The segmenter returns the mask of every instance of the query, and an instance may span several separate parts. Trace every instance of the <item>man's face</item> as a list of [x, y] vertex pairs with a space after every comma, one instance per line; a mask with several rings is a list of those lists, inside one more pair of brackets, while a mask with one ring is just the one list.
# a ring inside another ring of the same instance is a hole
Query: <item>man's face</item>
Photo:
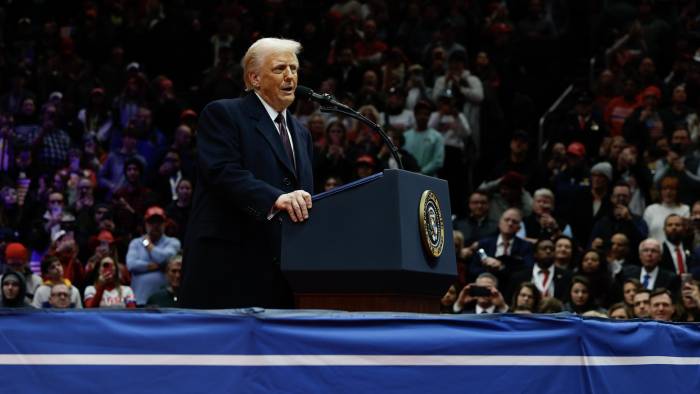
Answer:
[[599, 188], [604, 187], [606, 186], [608, 182], [608, 178], [604, 175], [600, 173], [594, 172], [595, 173], [591, 173], [591, 187], [594, 188]]
[[626, 257], [629, 251], [629, 241], [624, 234], [619, 233], [612, 236], [611, 241], [611, 252], [614, 258], [619, 259]]
[[533, 211], [539, 215], [547, 213], [551, 213], [554, 205], [553, 199], [549, 196], [543, 195], [539, 195], [534, 198], [533, 205]]
[[628, 206], [630, 201], [631, 197], [630, 189], [625, 186], [615, 186], [611, 196], [611, 200], [613, 204], [618, 205]]
[[549, 266], [553, 263], [554, 259], [554, 243], [549, 240], [543, 240], [537, 244], [534, 257], [535, 259], [540, 265]]
[[277, 111], [281, 112], [294, 102], [295, 94], [295, 90], [297, 86], [299, 63], [295, 53], [272, 53], [266, 58], [258, 71], [254, 71], [250, 73], [252, 83], [258, 93], [267, 103]]
[[181, 276], [182, 262], [171, 262], [168, 266], [166, 273], [166, 277], [170, 286], [174, 288], [179, 288], [181, 281]]
[[135, 124], [137, 128], [141, 131], [146, 131], [150, 129], [152, 122], [152, 116], [151, 112], [148, 108], [140, 107], [135, 117]]
[[154, 216], [146, 220], [146, 230], [148, 234], [151, 239], [159, 239], [162, 235], [164, 231], [164, 227], [165, 223], [162, 217]]
[[[661, 198], [663, 203], [670, 204], [675, 204], [677, 197], [677, 184], [670, 182], [665, 183], [667, 184], [662, 184], [661, 191]], [[669, 163], [671, 163], [674, 156], [677, 160], [679, 156], [675, 154], [675, 152], [669, 152]]]
[[682, 104], [686, 102], [687, 96], [686, 91], [684, 86], [678, 86], [673, 90], [672, 97], [672, 102], [675, 103]]
[[664, 230], [667, 240], [673, 244], [677, 244], [682, 241], [684, 229], [683, 226], [683, 219], [679, 216], [672, 216], [667, 218], [664, 226]]
[[660, 248], [658, 244], [650, 242], [644, 242], [640, 248], [639, 256], [641, 264], [645, 268], [649, 271], [653, 270], [659, 264], [661, 256]]
[[489, 207], [488, 202], [488, 198], [484, 195], [475, 193], [470, 196], [469, 203], [469, 209], [472, 216], [477, 218], [481, 218], [485, 216], [488, 211]]
[[178, 154], [174, 152], [168, 152], [164, 158], [164, 162], [170, 164], [170, 168], [172, 172], [172, 173], [176, 173], [180, 168], [180, 158]]
[[178, 146], [185, 147], [190, 145], [192, 140], [192, 130], [189, 126], [185, 125], [181, 125], [176, 129], [175, 139]]
[[70, 291], [67, 286], [62, 284], [52, 286], [51, 293], [49, 300], [49, 303], [55, 308], [60, 308], [62, 309], [70, 307]]
[[14, 300], [18, 297], [20, 289], [20, 283], [16, 278], [12, 277], [5, 279], [2, 283], [2, 287], [3, 297], [8, 300]]
[[649, 317], [650, 303], [649, 294], [645, 292], [635, 294], [634, 298], [633, 307], [634, 313], [636, 317], [642, 318]]
[[693, 223], [696, 227], [700, 228], [700, 202], [696, 202], [693, 206], [692, 208], [691, 215], [691, 219]]
[[499, 224], [499, 229], [501, 233], [512, 236], [519, 231], [521, 222], [521, 218], [519, 214], [515, 211], [511, 209], [506, 211], [501, 217]]
[[517, 138], [513, 138], [510, 143], [510, 149], [513, 154], [519, 155], [528, 152], [529, 145], [527, 140], [519, 137]]
[[650, 299], [651, 316], [654, 320], [667, 321], [671, 321], [673, 315], [675, 311], [675, 308], [671, 299], [667, 294], [661, 294], [657, 295]]
[[128, 182], [133, 184], [138, 183], [141, 174], [140, 169], [137, 165], [131, 164], [127, 166], [125, 175]]
[[671, 137], [671, 145], [677, 145], [681, 146], [684, 150], [688, 149], [692, 143], [691, 139], [690, 139], [688, 131], [684, 129], [679, 129], [674, 131]]
[[573, 250], [572, 244], [567, 238], [562, 238], [556, 241], [555, 248], [555, 258], [562, 260], [566, 260], [571, 258]]
[[596, 272], [599, 268], [601, 263], [598, 254], [594, 252], [590, 251], [585, 254], [582, 260], [581, 266], [583, 273], [591, 273]]
[[416, 122], [417, 125], [419, 130], [424, 130], [427, 126], [429, 118], [431, 113], [429, 109], [425, 108], [419, 108], [415, 110], [415, 114], [414, 114]]

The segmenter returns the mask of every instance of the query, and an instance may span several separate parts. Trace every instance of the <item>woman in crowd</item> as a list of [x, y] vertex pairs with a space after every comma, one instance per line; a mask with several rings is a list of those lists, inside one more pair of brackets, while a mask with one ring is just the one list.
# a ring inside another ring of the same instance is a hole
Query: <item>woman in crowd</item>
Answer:
[[513, 297], [512, 304], [514, 312], [529, 312], [533, 313], [537, 311], [541, 298], [541, 294], [535, 285], [530, 282], [523, 282], [517, 287], [513, 293]]
[[634, 297], [637, 291], [642, 288], [641, 282], [635, 278], [629, 278], [624, 280], [622, 289], [623, 293], [622, 295], [623, 301], [627, 308], [629, 312], [633, 311], [634, 303]]
[[609, 305], [609, 300], [611, 297], [611, 283], [607, 268], [607, 262], [597, 250], [591, 249], [585, 251], [577, 266], [574, 271], [574, 273], [587, 279], [589, 283], [590, 296], [596, 305], [601, 306]]
[[570, 312], [575, 313], [579, 315], [591, 310], [598, 310], [590, 291], [590, 283], [587, 278], [578, 275], [573, 277], [568, 291], [569, 300], [564, 305], [564, 310]]
[[119, 272], [115, 261], [111, 256], [106, 256], [100, 261], [97, 278], [94, 282], [94, 285], [89, 286], [85, 289], [84, 302], [87, 308], [109, 307], [114, 308], [136, 308], [136, 301], [133, 291], [129, 286], [121, 285], [119, 278]]
[[325, 146], [321, 150], [316, 160], [316, 164], [315, 175], [317, 180], [316, 184], [321, 186], [323, 181], [327, 176], [334, 175], [338, 175], [344, 179], [350, 179], [352, 173], [351, 156], [347, 139], [345, 126], [341, 122], [335, 121], [328, 124], [326, 131]]
[[26, 299], [26, 284], [23, 276], [13, 271], [8, 271], [2, 276], [0, 298], [0, 307], [7, 308], [30, 308], [31, 304]]

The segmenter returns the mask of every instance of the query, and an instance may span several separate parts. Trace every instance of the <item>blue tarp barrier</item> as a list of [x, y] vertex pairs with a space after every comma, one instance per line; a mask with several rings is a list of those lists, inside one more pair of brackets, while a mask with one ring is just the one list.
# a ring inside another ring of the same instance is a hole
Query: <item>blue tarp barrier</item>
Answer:
[[474, 393], [700, 393], [700, 325], [691, 324], [670, 324], [647, 321], [611, 321], [564, 315], [524, 315], [456, 316], [385, 313], [351, 313], [328, 311], [262, 311], [258, 310], [203, 312], [179, 310], [153, 311], [51, 311], [43, 310], [20, 312], [5, 310], [0, 311], [0, 392], [5, 393], [206, 393], [225, 392], [248, 393]]

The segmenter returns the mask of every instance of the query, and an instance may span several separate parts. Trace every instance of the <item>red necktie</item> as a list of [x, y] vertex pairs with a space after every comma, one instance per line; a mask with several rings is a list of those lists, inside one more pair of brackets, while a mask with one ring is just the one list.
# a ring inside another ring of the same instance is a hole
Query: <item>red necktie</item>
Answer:
[[585, 128], [586, 123], [584, 118], [581, 116], [579, 116], [579, 126], [581, 130], [584, 130]]
[[503, 255], [507, 256], [509, 254], [508, 250], [509, 246], [509, 240], [504, 239], [503, 242]]
[[542, 283], [543, 290], [542, 294], [544, 297], [548, 296], [548, 287], [549, 287], [547, 282], [548, 280], [549, 271], [547, 270], [542, 270], [540, 271], [544, 276]]
[[678, 273], [682, 275], [685, 271], [683, 256], [683, 254], [680, 247], [676, 246], [676, 255], [678, 267]]

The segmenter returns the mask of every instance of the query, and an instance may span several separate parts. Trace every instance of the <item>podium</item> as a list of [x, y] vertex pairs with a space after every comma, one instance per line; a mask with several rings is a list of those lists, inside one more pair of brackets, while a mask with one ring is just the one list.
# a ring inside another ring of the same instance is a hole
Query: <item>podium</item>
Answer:
[[[305, 309], [339, 309], [351, 311], [388, 311], [438, 313], [440, 299], [456, 276], [456, 264], [452, 228], [448, 184], [443, 180], [402, 170], [388, 170], [315, 196], [309, 219], [302, 223], [294, 223], [285, 215], [282, 226], [281, 267], [295, 294], [297, 307]], [[435, 258], [435, 246], [439, 244], [438, 236], [443, 236], [442, 252]], [[432, 191], [437, 200], [428, 198], [426, 191]]]

